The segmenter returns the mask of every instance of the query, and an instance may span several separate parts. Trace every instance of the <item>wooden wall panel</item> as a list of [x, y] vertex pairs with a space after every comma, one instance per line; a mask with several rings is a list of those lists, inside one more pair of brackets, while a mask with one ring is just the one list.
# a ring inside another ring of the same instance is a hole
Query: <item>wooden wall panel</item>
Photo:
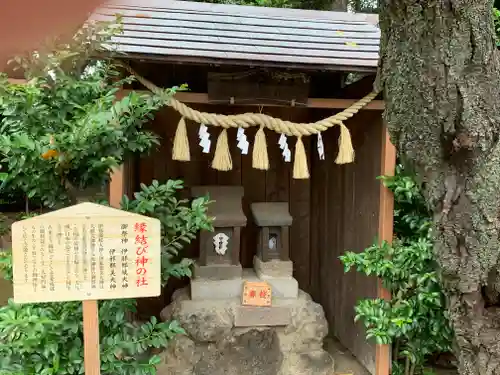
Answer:
[[[365, 277], [357, 272], [344, 273], [338, 257], [348, 250], [361, 251], [372, 243], [379, 231], [381, 184], [376, 178], [381, 173], [383, 130], [380, 112], [361, 112], [348, 122], [357, 156], [354, 164], [340, 166], [333, 163], [337, 152], [338, 128], [331, 129], [323, 133], [326, 156], [324, 162], [318, 159], [316, 149], [316, 136], [304, 140], [310, 166], [311, 180], [294, 180], [291, 175], [293, 163], [284, 163], [278, 144], [278, 135], [265, 131], [271, 168], [267, 171], [260, 171], [252, 168], [251, 148], [248, 155], [241, 155], [236, 146], [236, 132], [232, 129], [228, 132], [234, 169], [227, 172], [217, 172], [210, 167], [217, 137], [221, 129], [210, 128], [212, 146], [210, 154], [203, 154], [198, 144], [198, 125], [188, 121], [188, 131], [191, 153], [191, 161], [186, 163], [171, 160], [171, 149], [179, 115], [171, 109], [163, 109], [149, 126], [162, 137], [161, 146], [149, 156], [140, 160], [137, 174], [141, 182], [150, 183], [153, 178], [163, 182], [169, 178], [182, 178], [187, 188], [196, 185], [242, 185], [245, 190], [243, 209], [250, 221], [242, 233], [241, 260], [244, 267], [251, 267], [256, 248], [257, 229], [251, 221], [249, 207], [252, 202], [267, 201], [288, 201], [294, 221], [290, 233], [291, 257], [294, 262], [294, 274], [302, 289], [312, 294], [313, 298], [323, 305], [332, 332], [372, 373], [375, 368], [375, 345], [365, 340], [365, 334], [361, 324], [354, 324], [354, 306], [360, 298], [377, 297], [377, 280]], [[299, 122], [315, 120], [330, 115], [330, 111], [277, 107], [268, 107], [263, 112], [274, 116]], [[198, 105], [199, 110], [216, 111], [229, 114], [249, 111], [249, 107]], [[173, 280], [167, 288], [163, 302], [167, 304], [172, 291], [186, 283]], [[185, 249], [184, 256], [198, 257], [198, 242]], [[257, 129], [248, 129], [246, 133], [251, 145]], [[294, 150], [295, 139], [289, 137], [289, 149]]]
[[[249, 207], [252, 202], [265, 201], [288, 201], [294, 221], [290, 233], [291, 257], [294, 262], [294, 274], [302, 289], [312, 294], [313, 298], [323, 305], [330, 327], [330, 333], [336, 336], [371, 372], [375, 371], [375, 344], [365, 341], [365, 334], [361, 324], [354, 324], [354, 306], [360, 298], [377, 297], [377, 279], [365, 277], [357, 272], [344, 273], [339, 257], [347, 250], [361, 251], [373, 242], [379, 231], [381, 184], [376, 178], [382, 171], [382, 164], [383, 127], [380, 112], [371, 111], [361, 112], [346, 123], [351, 130], [356, 156], [355, 163], [347, 165], [337, 165], [333, 162], [336, 156], [339, 130], [335, 128], [323, 133], [326, 161], [317, 160], [316, 137], [305, 138], [305, 145], [311, 172], [311, 180], [293, 180], [292, 175], [293, 163], [285, 163], [281, 156], [277, 135], [266, 131], [270, 168], [267, 172], [252, 169], [251, 147], [248, 155], [241, 155], [236, 146], [236, 132], [230, 129], [229, 138], [234, 168], [227, 172], [217, 172], [210, 167], [219, 130], [210, 127], [212, 146], [210, 154], [203, 154], [198, 144], [198, 125], [187, 121], [192, 161], [184, 163], [171, 161], [171, 149], [179, 115], [171, 109], [163, 109], [151, 125], [151, 129], [162, 136], [162, 144], [157, 151], [139, 161], [137, 174], [140, 181], [148, 184], [154, 178], [162, 182], [169, 178], [182, 178], [187, 188], [196, 185], [242, 185], [245, 190], [243, 209], [250, 221], [242, 233], [241, 258], [243, 267], [251, 267], [256, 248], [257, 228], [252, 224]], [[316, 120], [330, 115], [332, 111], [277, 107], [268, 107], [263, 112], [274, 116], [299, 122]], [[231, 114], [249, 111], [249, 107], [198, 105], [200, 110]], [[185, 284], [187, 280], [181, 282], [172, 280], [163, 296], [163, 306], [168, 303], [172, 291]], [[185, 249], [184, 255], [195, 258], [198, 254], [198, 243]], [[257, 129], [247, 129], [246, 133], [251, 146]], [[289, 138], [289, 148], [293, 151], [296, 139]]]
[[[210, 167], [213, 157], [215, 146], [220, 129], [209, 127], [212, 142], [211, 153], [203, 154], [198, 143], [198, 125], [189, 121], [187, 123], [191, 155], [191, 162], [179, 162], [171, 160], [171, 151], [176, 128], [180, 117], [173, 109], [166, 108], [161, 110], [148, 126], [161, 137], [161, 145], [148, 156], [144, 157], [137, 162], [137, 169], [138, 182], [149, 184], [154, 178], [162, 182], [170, 178], [180, 178], [185, 181], [186, 191], [193, 185], [240, 185], [244, 187], [243, 209], [250, 222], [242, 232], [241, 260], [243, 267], [252, 267], [253, 257], [256, 251], [257, 228], [251, 222], [250, 204], [254, 202], [273, 201], [286, 201], [290, 203], [290, 210], [294, 219], [293, 226], [290, 232], [291, 256], [295, 263], [295, 276], [304, 290], [309, 291], [310, 277], [310, 180], [297, 181], [291, 178], [293, 163], [284, 163], [279, 147], [277, 134], [266, 130], [266, 137], [270, 166], [269, 171], [262, 171], [252, 168], [252, 148], [250, 147], [248, 155], [241, 155], [236, 143], [236, 129], [230, 129], [228, 133], [230, 149], [233, 160], [233, 170], [226, 172], [215, 171]], [[262, 112], [288, 120], [305, 121], [309, 118], [307, 109], [280, 107], [265, 107]], [[196, 109], [228, 114], [252, 111], [252, 107], [196, 105]], [[198, 257], [198, 245], [196, 243], [185, 249], [184, 256]], [[246, 134], [251, 146], [257, 129], [247, 129]], [[168, 288], [165, 299], [167, 302], [171, 291], [182, 284], [173, 282]], [[289, 146], [293, 151], [295, 139], [289, 138]], [[305, 146], [309, 155], [310, 142], [306, 138]], [[259, 111], [257, 107], [253, 111]]]
[[[314, 247], [313, 254], [318, 258], [311, 261], [311, 276], [312, 294], [323, 306], [333, 334], [374, 374], [375, 368], [375, 344], [366, 341], [363, 325], [354, 323], [354, 306], [359, 299], [367, 297], [377, 297], [377, 279], [366, 277], [355, 271], [345, 274], [341, 263], [338, 257], [348, 250], [360, 251], [372, 244], [378, 234], [381, 184], [376, 178], [381, 172], [382, 122], [379, 112], [361, 112], [347, 122], [351, 132], [357, 160], [352, 164], [340, 166], [332, 162], [336, 155], [338, 130], [330, 129], [324, 133], [326, 160], [321, 161], [314, 157], [311, 193], [313, 204], [311, 223], [311, 241]], [[312, 115], [320, 118], [325, 116], [324, 111]]]
[[[310, 283], [311, 242], [310, 229], [311, 231], [311, 179], [303, 179], [299, 180], [290, 178], [290, 211], [293, 218], [293, 222], [290, 232], [290, 257], [293, 262], [294, 272], [294, 276], [297, 280], [301, 289], [309, 293], [311, 292]], [[311, 158], [311, 154], [315, 152], [311, 146], [313, 137], [304, 137], [303, 141], [307, 157], [310, 174], [312, 169]], [[296, 122], [308, 122], [309, 118], [307, 110], [300, 109], [293, 120]], [[293, 156], [296, 138], [292, 137], [288, 137], [288, 144]], [[291, 169], [294, 164], [290, 163]]]
[[[247, 226], [243, 228], [241, 240], [242, 242], [240, 258], [243, 267], [252, 267], [253, 263], [253, 257], [256, 251], [257, 243], [258, 229], [253, 222], [251, 218], [250, 204], [254, 202], [261, 202], [266, 201], [266, 172], [252, 168], [252, 147], [257, 129], [247, 129], [245, 133], [250, 144], [248, 155], [242, 155], [242, 167], [241, 171], [242, 177], [242, 186], [244, 187], [243, 210], [247, 218]], [[273, 146], [268, 143], [268, 149]]]

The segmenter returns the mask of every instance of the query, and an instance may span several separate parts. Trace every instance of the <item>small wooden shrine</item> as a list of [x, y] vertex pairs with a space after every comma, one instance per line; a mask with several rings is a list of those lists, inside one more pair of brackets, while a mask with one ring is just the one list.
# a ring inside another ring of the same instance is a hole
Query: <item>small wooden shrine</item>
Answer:
[[[118, 12], [123, 16], [124, 34], [116, 39], [125, 74], [135, 75], [136, 81], [122, 90], [124, 95], [131, 89], [147, 92], [188, 83], [190, 90], [178, 92], [147, 126], [161, 137], [161, 146], [147, 158], [130, 160], [114, 174], [110, 188], [110, 201], [118, 200], [123, 192], [130, 194], [142, 183], [180, 177], [195, 196], [210, 191], [216, 218], [215, 232], [205, 234], [182, 255], [199, 260], [191, 286], [190, 302], [197, 303], [209, 295], [218, 298], [241, 298], [243, 280], [272, 282], [273, 301], [298, 299], [298, 288], [308, 293], [324, 310], [331, 333], [374, 375], [389, 375], [390, 347], [366, 341], [363, 325], [354, 323], [354, 306], [360, 298], [389, 297], [377, 279], [354, 272], [344, 273], [339, 257], [347, 250], [362, 251], [377, 239], [390, 241], [392, 237], [392, 197], [376, 177], [392, 173], [395, 165], [395, 151], [389, 141], [382, 115], [384, 104], [380, 95], [372, 90], [377, 68], [380, 31], [371, 15], [238, 6], [171, 1], [148, 0], [146, 4], [137, 0], [120, 0], [119, 5], [104, 7], [94, 17], [109, 20]], [[251, 307], [241, 306], [234, 309], [235, 326], [260, 325], [267, 314], [258, 319]], [[154, 308], [160, 309], [169, 303], [175, 285], [171, 284]], [[282, 312], [271, 319], [276, 326], [288, 324], [290, 317]], [[205, 270], [218, 267], [213, 279], [204, 281]], [[222, 268], [231, 270], [221, 280]]]

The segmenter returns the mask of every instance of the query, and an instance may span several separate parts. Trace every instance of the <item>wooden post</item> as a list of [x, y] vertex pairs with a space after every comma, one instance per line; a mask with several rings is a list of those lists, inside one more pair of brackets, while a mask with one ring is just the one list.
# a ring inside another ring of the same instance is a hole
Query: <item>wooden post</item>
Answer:
[[[99, 329], [98, 306], [98, 301], [95, 300], [82, 301], [83, 307], [83, 320], [84, 342], [84, 361], [85, 375], [100, 375], [100, 350]], [[111, 175], [109, 190], [109, 202], [112, 207], [119, 208], [121, 199], [124, 192], [124, 185], [123, 166], [114, 169]]]
[[120, 203], [122, 198], [125, 193], [124, 180], [124, 169], [126, 168], [122, 165], [114, 169], [110, 177], [109, 190], [109, 202], [111, 207], [120, 208]]
[[[392, 192], [384, 186], [381, 186], [379, 203], [380, 201], [379, 231], [378, 229], [380, 241], [392, 242], [393, 232], [393, 217], [394, 201]], [[393, 175], [395, 170], [396, 158], [396, 149], [391, 143], [385, 122], [384, 121], [382, 139], [383, 141], [381, 154], [381, 175]], [[389, 375], [391, 367], [391, 345], [376, 345], [376, 375]], [[382, 281], [378, 280], [378, 298], [391, 299], [389, 291], [382, 287]]]
[[289, 227], [284, 225], [281, 229], [281, 234], [280, 241], [281, 239], [280, 259], [283, 261], [288, 261], [290, 260], [289, 247]]
[[83, 301], [83, 322], [84, 344], [84, 363], [85, 375], [100, 375], [100, 349], [99, 330], [98, 307], [98, 300], [89, 300], [87, 301]]

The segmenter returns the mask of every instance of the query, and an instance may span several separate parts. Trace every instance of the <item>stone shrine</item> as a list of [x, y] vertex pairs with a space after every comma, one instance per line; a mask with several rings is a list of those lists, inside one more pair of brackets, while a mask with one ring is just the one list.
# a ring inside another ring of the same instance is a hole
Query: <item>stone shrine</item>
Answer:
[[[215, 187], [196, 187], [192, 189], [194, 197], [207, 194], [216, 201], [209, 206], [209, 216], [215, 216], [214, 232], [200, 233], [200, 257], [196, 264], [194, 276], [189, 287], [176, 291], [172, 298], [172, 303], [161, 312], [162, 320], [177, 320], [186, 331], [186, 336], [176, 336], [163, 355], [162, 363], [158, 367], [158, 375], [333, 375], [333, 359], [323, 348], [323, 340], [329, 331], [322, 306], [313, 301], [309, 295], [299, 289], [297, 281], [293, 276], [293, 264], [289, 257], [288, 232], [293, 220], [288, 211], [288, 203], [255, 203], [251, 205], [252, 219], [259, 228], [259, 244], [254, 259], [254, 269], [241, 269], [239, 257], [241, 227], [247, 224], [242, 209], [243, 188], [231, 186]], [[249, 306], [242, 303], [243, 285], [260, 285], [267, 283], [272, 289], [271, 306]]]
[[239, 257], [240, 253], [240, 241], [241, 227], [245, 227], [247, 220], [242, 209], [243, 188], [236, 186], [201, 186], [197, 187], [193, 187], [191, 191], [194, 197], [208, 195], [213, 202], [208, 207], [208, 215], [214, 218], [213, 224], [214, 228], [214, 232], [202, 231], [200, 234], [200, 256], [196, 264], [194, 275], [195, 279], [199, 278], [204, 279], [215, 280], [241, 278], [242, 270]]
[[260, 202], [251, 204], [250, 206], [254, 221], [260, 229], [259, 234], [257, 254], [254, 257], [254, 266], [256, 274], [262, 279], [266, 279], [270, 277], [292, 277], [293, 271], [293, 264], [289, 257], [289, 228], [292, 224], [293, 219], [289, 212], [288, 202]]

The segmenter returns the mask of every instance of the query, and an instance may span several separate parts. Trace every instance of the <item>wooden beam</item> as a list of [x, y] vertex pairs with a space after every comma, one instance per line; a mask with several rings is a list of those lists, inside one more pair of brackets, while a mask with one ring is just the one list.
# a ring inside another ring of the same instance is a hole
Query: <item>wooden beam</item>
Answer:
[[[392, 242], [393, 234], [393, 220], [394, 200], [392, 192], [383, 185], [380, 188], [380, 193], [379, 202], [380, 206], [379, 221], [379, 227], [378, 231], [380, 241]], [[396, 150], [391, 142], [385, 121], [382, 130], [383, 132], [382, 136], [381, 159], [381, 175], [394, 175], [396, 162]], [[391, 367], [391, 345], [382, 345], [376, 344], [376, 370], [375, 375], [389, 375]], [[378, 280], [378, 297], [389, 300], [391, 296], [388, 290], [383, 287], [381, 280]]]
[[[309, 98], [305, 107], [310, 108], [339, 109], [344, 109], [356, 103], [360, 99], [346, 99], [324, 98]], [[209, 100], [207, 93], [198, 93], [178, 92], [175, 96], [176, 99], [184, 103], [205, 104], [222, 104], [229, 105], [229, 102], [214, 102]], [[383, 100], [374, 100], [362, 109], [364, 110], [384, 110], [385, 106]], [[264, 106], [270, 106], [287, 107], [291, 105], [287, 104], [267, 104]], [[255, 107], [256, 104], [237, 103], [238, 106], [245, 106], [247, 105]]]
[[[228, 59], [192, 56], [169, 56], [165, 55], [134, 53], [135, 54], [127, 56], [136, 61], [160, 64], [180, 64], [204, 66], [210, 65], [221, 66], [243, 66], [245, 67], [295, 69], [307, 72], [310, 71], [323, 71], [339, 73], [339, 72], [368, 73], [376, 74], [377, 70], [376, 66], [362, 66], [364, 65], [353, 66], [348, 64], [336, 65], [329, 64], [329, 65], [294, 63], [287, 61], [278, 62], [274, 61], [253, 60], [243, 59]], [[98, 57], [106, 58], [110, 56], [109, 53], [95, 55]]]
[[[325, 98], [309, 98], [305, 106], [303, 107], [312, 108], [335, 109], [344, 109], [355, 103], [360, 99], [347, 99]], [[184, 103], [221, 105], [225, 104], [229, 105], [229, 102], [216, 102], [210, 101], [207, 93], [178, 92], [175, 96], [176, 99]], [[383, 100], [374, 100], [364, 107], [363, 110], [384, 110], [385, 106]], [[141, 93], [150, 93], [146, 90], [121, 90], [119, 99], [120, 99], [131, 91], [135, 91]], [[21, 79], [8, 79], [9, 82], [13, 84], [24, 84], [28, 81]], [[287, 104], [266, 104], [266, 106], [277, 107], [287, 107], [291, 105]], [[237, 103], [238, 106], [256, 106], [256, 104]]]
[[[345, 109], [357, 102], [360, 98], [356, 100], [348, 99], [321, 98], [320, 98], [309, 98], [307, 108]], [[377, 110], [381, 111], [385, 109], [384, 100], [374, 100], [366, 105], [362, 110]]]

